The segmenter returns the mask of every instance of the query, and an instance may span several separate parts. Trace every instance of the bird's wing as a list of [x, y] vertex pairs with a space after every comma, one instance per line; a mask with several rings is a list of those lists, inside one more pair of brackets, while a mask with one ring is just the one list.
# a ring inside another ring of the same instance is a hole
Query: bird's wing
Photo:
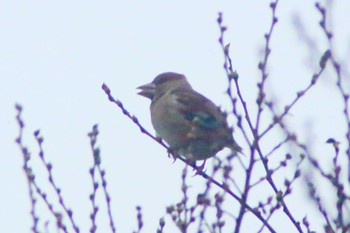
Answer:
[[211, 129], [215, 129], [220, 127], [224, 124], [225, 120], [223, 114], [217, 106], [211, 101], [202, 95], [194, 91], [184, 90], [174, 90], [171, 94], [176, 95], [176, 99], [180, 105], [180, 110], [184, 115], [185, 119], [189, 121], [193, 124], [201, 128], [210, 130]]

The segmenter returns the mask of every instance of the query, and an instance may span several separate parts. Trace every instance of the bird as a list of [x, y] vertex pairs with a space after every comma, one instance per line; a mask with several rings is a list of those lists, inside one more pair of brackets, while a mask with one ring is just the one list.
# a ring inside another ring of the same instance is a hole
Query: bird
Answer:
[[234, 153], [242, 152], [242, 148], [238, 144], [233, 137], [233, 130], [228, 126], [227, 119], [227, 115], [220, 110], [213, 102], [201, 94], [194, 90], [183, 74], [172, 72], [165, 72], [156, 76], [152, 82], [138, 87], [139, 91], [138, 94], [151, 100], [150, 108], [152, 125], [156, 132], [156, 135], [165, 141], [169, 145], [170, 151], [174, 151], [180, 155], [191, 161], [204, 160], [214, 156], [225, 147], [230, 149]]

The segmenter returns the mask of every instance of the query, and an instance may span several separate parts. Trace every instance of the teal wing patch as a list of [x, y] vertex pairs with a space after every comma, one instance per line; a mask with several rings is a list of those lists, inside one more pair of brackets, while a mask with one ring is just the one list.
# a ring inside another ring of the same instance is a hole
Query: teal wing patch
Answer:
[[185, 119], [186, 119], [200, 126], [201, 127], [210, 129], [214, 129], [220, 126], [216, 118], [212, 116], [206, 114], [202, 112], [188, 112], [186, 113], [185, 114]]
[[182, 105], [181, 110], [185, 117], [185, 119], [190, 121], [200, 127], [206, 129], [214, 129], [220, 127], [221, 123], [220, 119], [222, 118], [217, 106], [212, 102], [208, 99], [202, 95], [194, 91], [184, 90], [175, 90], [171, 93], [177, 95], [177, 101]]

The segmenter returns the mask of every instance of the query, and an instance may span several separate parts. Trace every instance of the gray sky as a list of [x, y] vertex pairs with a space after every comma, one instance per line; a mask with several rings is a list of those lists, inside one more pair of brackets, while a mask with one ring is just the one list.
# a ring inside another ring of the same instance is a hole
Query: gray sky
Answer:
[[[89, 215], [92, 207], [87, 196], [91, 193], [91, 181], [88, 171], [92, 164], [92, 160], [87, 133], [96, 122], [101, 132], [98, 140], [102, 153], [102, 165], [107, 171], [108, 188], [112, 199], [113, 212], [118, 232], [130, 232], [136, 228], [136, 205], [143, 206], [144, 232], [155, 232], [159, 218], [165, 214], [165, 207], [180, 200], [180, 175], [184, 165], [167, 158], [166, 151], [139, 131], [106, 97], [100, 86], [105, 82], [111, 89], [114, 96], [122, 101], [130, 112], [136, 115], [144, 126], [153, 133], [149, 115], [149, 101], [137, 95], [135, 88], [150, 81], [158, 74], [165, 71], [173, 71], [185, 74], [194, 88], [229, 111], [228, 97], [224, 94], [227, 83], [223, 67], [223, 56], [218, 43], [219, 31], [216, 20], [219, 11], [224, 12], [224, 24], [229, 27], [224, 39], [231, 44], [230, 49], [234, 65], [240, 76], [240, 84], [250, 110], [255, 112], [256, 84], [260, 77], [257, 65], [262, 58], [263, 36], [270, 26], [271, 14], [268, 1], [193, 1], [153, 1], [137, 2], [128, 1], [30, 1], [0, 1], [0, 26], [1, 30], [0, 45], [0, 140], [2, 144], [0, 175], [2, 190], [0, 197], [0, 232], [29, 232], [32, 222], [29, 214], [30, 206], [26, 180], [22, 170], [22, 157], [14, 140], [18, 133], [15, 117], [14, 103], [20, 103], [24, 108], [23, 118], [26, 124], [24, 142], [32, 152], [31, 164], [43, 189], [48, 189], [46, 174], [37, 157], [38, 150], [32, 135], [34, 130], [40, 129], [45, 139], [44, 144], [46, 159], [54, 165], [53, 172], [69, 207], [73, 209], [76, 220], [81, 228], [81, 232], [87, 232], [90, 226]], [[313, 73], [317, 71], [320, 54], [326, 50], [327, 42], [318, 24], [320, 17], [312, 1], [281, 1], [277, 9], [278, 22], [271, 42], [272, 52], [269, 68], [270, 77], [267, 86], [270, 91], [268, 97], [277, 101], [281, 109], [295, 97], [297, 91], [307, 86]], [[331, 153], [331, 148], [324, 143], [328, 137], [344, 140], [344, 121], [338, 120], [342, 106], [334, 85], [335, 78], [327, 71], [317, 85], [296, 107], [288, 117], [291, 126], [305, 143], [313, 143], [314, 154]], [[350, 2], [343, 0], [335, 3], [331, 15], [336, 44], [335, 48], [340, 61], [349, 64], [350, 50], [349, 44], [350, 34], [349, 20]], [[311, 52], [300, 35], [294, 23], [297, 16], [302, 21], [306, 31], [315, 41], [316, 51]], [[100, 232], [106, 232], [108, 225], [104, 204], [100, 204], [101, 210], [98, 220]], [[203, 186], [204, 182], [200, 177], [189, 177], [194, 192]], [[301, 206], [309, 204], [295, 202], [294, 206], [300, 220], [307, 214]], [[42, 224], [49, 217], [44, 204], [39, 204], [38, 209]], [[242, 229], [256, 229], [257, 225], [245, 223]], [[275, 226], [283, 226], [284, 222], [274, 218]], [[167, 218], [168, 233], [174, 226]], [[243, 142], [243, 136], [237, 133], [236, 140]], [[263, 123], [268, 124], [270, 118], [267, 113]], [[238, 208], [238, 203], [233, 202], [234, 208]], [[98, 199], [103, 202], [101, 192]]]

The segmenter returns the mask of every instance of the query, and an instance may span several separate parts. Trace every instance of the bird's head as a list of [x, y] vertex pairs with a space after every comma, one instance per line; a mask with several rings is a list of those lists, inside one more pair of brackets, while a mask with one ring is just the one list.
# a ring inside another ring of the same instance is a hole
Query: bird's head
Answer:
[[141, 86], [136, 89], [140, 89], [139, 95], [143, 96], [152, 100], [153, 100], [155, 96], [164, 94], [165, 93], [172, 90], [177, 89], [192, 89], [191, 85], [188, 82], [185, 76], [181, 74], [170, 72], [165, 72], [167, 73], [158, 74], [160, 75], [156, 76], [152, 82]]

